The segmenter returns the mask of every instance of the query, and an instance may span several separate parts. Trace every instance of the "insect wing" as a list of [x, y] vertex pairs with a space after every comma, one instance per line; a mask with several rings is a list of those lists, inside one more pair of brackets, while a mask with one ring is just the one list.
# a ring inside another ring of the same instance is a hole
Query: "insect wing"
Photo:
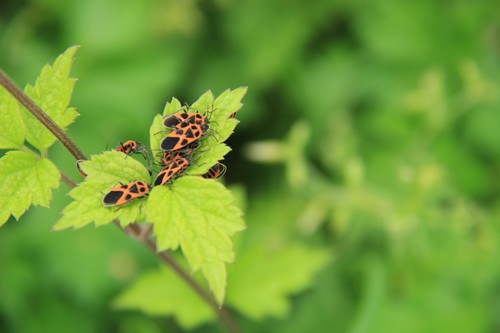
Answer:
[[160, 171], [155, 180], [154, 184], [155, 186], [168, 184], [176, 178], [178, 177], [189, 167], [190, 163], [188, 159], [178, 154], [174, 159], [167, 164], [165, 168]]
[[194, 142], [200, 138], [205, 134], [208, 129], [207, 125], [190, 124], [188, 127], [182, 129], [178, 129], [172, 132], [165, 137], [162, 141], [160, 145], [162, 150], [169, 151], [177, 151], [182, 149], [188, 145]]
[[120, 185], [115, 187], [109, 192], [104, 196], [102, 201], [104, 206], [108, 207], [122, 205], [130, 202], [135, 199], [142, 197], [146, 195], [150, 192], [150, 188], [148, 184], [142, 181], [136, 181], [129, 184]]

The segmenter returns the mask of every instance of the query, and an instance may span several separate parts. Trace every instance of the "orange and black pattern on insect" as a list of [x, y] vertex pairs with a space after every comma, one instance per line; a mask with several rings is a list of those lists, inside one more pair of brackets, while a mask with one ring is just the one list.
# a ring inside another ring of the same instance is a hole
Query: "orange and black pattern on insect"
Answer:
[[163, 155], [162, 162], [164, 166], [168, 165], [177, 155], [182, 155], [182, 156], [190, 158], [199, 147], [201, 143], [197, 140], [189, 144], [185, 147], [179, 150], [173, 151], [165, 151]]
[[172, 128], [176, 128], [178, 129], [187, 127], [190, 124], [207, 125], [208, 127], [209, 123], [208, 118], [203, 115], [199, 113], [189, 113], [185, 112], [183, 113], [173, 114], [165, 118], [163, 123], [165, 127]]
[[221, 163], [218, 163], [213, 166], [203, 175], [202, 176], [203, 178], [212, 179], [216, 179], [222, 177], [225, 173], [227, 169], [225, 165]]
[[77, 159], [76, 164], [77, 169], [83, 178], [86, 178], [87, 176], [88, 175], [84, 172], [83, 171], [80, 166], [80, 163], [84, 161], [82, 160], [78, 160]]
[[150, 191], [150, 187], [147, 183], [143, 181], [138, 180], [128, 184], [122, 184], [113, 188], [104, 196], [102, 201], [104, 206], [108, 207], [113, 206], [123, 205], [128, 203], [135, 199], [146, 196]]
[[129, 155], [133, 153], [143, 154], [147, 152], [147, 147], [134, 140], [129, 140], [127, 141], [119, 144], [119, 146], [115, 149], [116, 151], [126, 153], [124, 154]]
[[180, 176], [190, 165], [190, 161], [185, 157], [179, 154], [175, 156], [172, 160], [169, 161], [165, 168], [160, 171], [157, 176], [154, 183], [155, 186], [168, 184], [176, 178]]
[[209, 128], [208, 124], [204, 125], [194, 124], [190, 124], [183, 128], [177, 129], [169, 134], [164, 138], [160, 144], [162, 150], [167, 151], [176, 151], [180, 150], [199, 139], [205, 135]]

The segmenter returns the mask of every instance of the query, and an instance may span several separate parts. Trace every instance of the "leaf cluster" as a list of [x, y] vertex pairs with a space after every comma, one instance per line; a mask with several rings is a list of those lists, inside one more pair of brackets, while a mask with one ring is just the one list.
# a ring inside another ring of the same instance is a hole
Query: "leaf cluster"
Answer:
[[[52, 190], [59, 186], [61, 176], [56, 166], [47, 158], [48, 150], [55, 142], [56, 138], [2, 86], [0, 86], [0, 149], [9, 150], [6, 154], [0, 158], [0, 225], [4, 224], [12, 216], [19, 219], [31, 205], [39, 205], [48, 207], [52, 197]], [[33, 86], [29, 85], [25, 88], [25, 93], [41, 107], [61, 128], [66, 129], [75, 119], [78, 115], [75, 109], [69, 106], [71, 97], [76, 80], [69, 75], [70, 71], [78, 46], [74, 46], [69, 48], [57, 58], [53, 65], [46, 65]]]

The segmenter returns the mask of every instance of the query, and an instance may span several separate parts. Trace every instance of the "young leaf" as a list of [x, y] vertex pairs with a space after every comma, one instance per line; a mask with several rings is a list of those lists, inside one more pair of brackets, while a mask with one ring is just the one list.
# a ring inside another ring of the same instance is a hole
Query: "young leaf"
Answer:
[[146, 215], [148, 220], [154, 224], [154, 232], [157, 238], [157, 247], [159, 251], [181, 247], [190, 267], [194, 271], [201, 269], [219, 303], [222, 304], [225, 289], [226, 273], [224, 264], [234, 261], [234, 253], [230, 236], [245, 228], [241, 211], [234, 205], [231, 193], [220, 183], [198, 177], [185, 176], [175, 181], [171, 186], [158, 186], [153, 189], [146, 205]]
[[202, 300], [192, 289], [171, 270], [166, 268], [163, 268], [158, 271], [150, 272], [141, 276], [129, 289], [125, 291], [114, 300], [113, 306], [118, 309], [124, 309], [139, 310], [151, 316], [156, 316], [173, 315], [177, 321], [184, 329], [189, 330], [194, 328], [204, 323], [212, 321], [216, 318], [214, 313], [207, 303]]
[[123, 227], [133, 222], [143, 220], [141, 208], [144, 202], [144, 198], [139, 198], [124, 206], [112, 207], [105, 207], [102, 202], [104, 195], [120, 183], [127, 184], [137, 180], [142, 180], [148, 183], [151, 181], [150, 176], [146, 168], [136, 160], [120, 152], [109, 151], [101, 154], [93, 156], [90, 161], [81, 162], [80, 166], [87, 175], [84, 182], [70, 191], [69, 195], [75, 200], [66, 207], [63, 212], [63, 216], [54, 226], [54, 230], [60, 230], [70, 227], [79, 228], [93, 222], [98, 226], [110, 223], [115, 219], [119, 220]]
[[157, 163], [162, 163], [162, 152], [160, 148], [160, 144], [163, 139], [167, 134], [165, 126], [163, 124], [163, 117], [159, 114], [154, 117], [153, 122], [150, 128], [150, 143], [154, 158]]
[[150, 128], [150, 142], [151, 148], [155, 157], [156, 162], [160, 163], [162, 161], [162, 157], [160, 145], [161, 142], [168, 133], [171, 132], [171, 129], [167, 128], [163, 125], [163, 121], [164, 117], [175, 113], [179, 112], [182, 108], [180, 101], [173, 97], [171, 102], [167, 102], [164, 108], [163, 115], [156, 115]]
[[211, 90], [208, 90], [202, 95], [190, 106], [192, 109], [197, 111], [198, 113], [205, 114], [211, 118], [209, 119], [212, 119], [212, 115], [211, 113], [216, 110], [214, 110], [214, 96]]
[[4, 87], [0, 86], [0, 149], [10, 149], [19, 147], [23, 144], [25, 137], [25, 125], [21, 115], [18, 103], [16, 100]]
[[12, 214], [17, 220], [24, 213], [31, 204], [48, 207], [52, 196], [52, 189], [58, 188], [60, 180], [60, 173], [53, 163], [47, 159], [37, 157], [29, 153], [22, 151], [8, 151], [0, 160], [0, 226], [4, 224]]
[[238, 111], [242, 106], [241, 100], [247, 92], [247, 87], [242, 87], [231, 91], [230, 89], [226, 90], [214, 101], [213, 94], [209, 91], [200, 97], [192, 106], [200, 112], [210, 115], [210, 132], [201, 140], [201, 144], [198, 151], [203, 153], [195, 155], [194, 160], [197, 162], [188, 169], [187, 174], [193, 175], [206, 173], [208, 169], [224, 157], [231, 149], [223, 143], [233, 132], [239, 121], [235, 119], [229, 118], [232, 113]]
[[239, 253], [238, 261], [230, 267], [227, 294], [227, 302], [249, 317], [255, 319], [261, 319], [266, 316], [282, 317], [288, 312], [290, 305], [287, 296], [301, 291], [310, 286], [314, 275], [325, 266], [329, 259], [328, 251], [309, 248], [296, 244], [274, 252], [265, 250], [263, 246], [255, 245]]
[[147, 169], [139, 162], [133, 158], [121, 152], [111, 151], [107, 151], [101, 154], [94, 155], [91, 160], [81, 162], [80, 166], [87, 175], [85, 182], [105, 182], [113, 185], [120, 182], [125, 183], [129, 183], [136, 180], [143, 180], [150, 184], [151, 178]]
[[[76, 80], [68, 76], [73, 62], [73, 58], [79, 46], [74, 46], [69, 48], [61, 55], [56, 60], [53, 66], [47, 65], [43, 68], [34, 86], [27, 85], [25, 89], [26, 94], [62, 128], [64, 129], [74, 121], [78, 114], [74, 108], [68, 107]], [[25, 110], [23, 112], [26, 124], [26, 139], [35, 147], [41, 151], [46, 151], [57, 139], [29, 112]]]
[[246, 87], [241, 87], [233, 90], [228, 89], [218, 96], [214, 103], [214, 108], [217, 110], [212, 117], [211, 122], [215, 123], [214, 131], [218, 134], [218, 138], [219, 142], [223, 142], [232, 134], [234, 129], [239, 122], [237, 119], [229, 118], [232, 113], [240, 110], [243, 105], [241, 102], [242, 98], [246, 95], [248, 88]]

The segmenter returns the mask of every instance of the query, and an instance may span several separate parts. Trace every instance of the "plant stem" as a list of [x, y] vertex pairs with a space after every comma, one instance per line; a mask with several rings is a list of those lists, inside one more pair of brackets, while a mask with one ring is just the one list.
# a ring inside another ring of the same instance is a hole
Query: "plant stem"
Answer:
[[[115, 219], [114, 223], [123, 231], [131, 237], [139, 240], [145, 245], [157, 256], [168, 265], [189, 285], [190, 285], [201, 298], [210, 305], [217, 314], [221, 322], [230, 333], [239, 333], [240, 330], [230, 313], [225, 309], [219, 306], [210, 294], [199, 285], [167, 252], [156, 253], [156, 243], [149, 237], [143, 237], [141, 228], [137, 224], [133, 224], [124, 229], [120, 225]], [[13, 80], [0, 69], [0, 84], [3, 86], [21, 103], [56, 137], [77, 160], [87, 160], [87, 158], [77, 145], [38, 105], [17, 86]], [[61, 172], [62, 181], [71, 187], [75, 187], [77, 184], [72, 178]]]
[[6, 88], [19, 102], [25, 106], [27, 110], [31, 113], [55, 136], [77, 160], [86, 160], [87, 158], [72, 139], [29, 97], [16, 85], [14, 81], [1, 70], [0, 71], [0, 84]]
[[150, 236], [151, 229], [149, 229], [147, 234], [144, 236], [142, 230], [138, 224], [130, 224], [125, 230], [129, 235], [133, 235], [140, 240], [153, 252], [158, 256], [167, 264], [187, 283], [196, 291], [196, 293], [210, 305], [218, 316], [221, 322], [226, 328], [228, 332], [235, 333], [239, 333], [240, 330], [230, 313], [224, 308], [219, 306], [210, 294], [198, 284], [191, 275], [187, 273], [171, 255], [167, 251], [156, 253], [156, 245]]
[[65, 183], [72, 188], [77, 186], [77, 185], [76, 181], [69, 177], [69, 176], [62, 172], [60, 172], [62, 180]]

